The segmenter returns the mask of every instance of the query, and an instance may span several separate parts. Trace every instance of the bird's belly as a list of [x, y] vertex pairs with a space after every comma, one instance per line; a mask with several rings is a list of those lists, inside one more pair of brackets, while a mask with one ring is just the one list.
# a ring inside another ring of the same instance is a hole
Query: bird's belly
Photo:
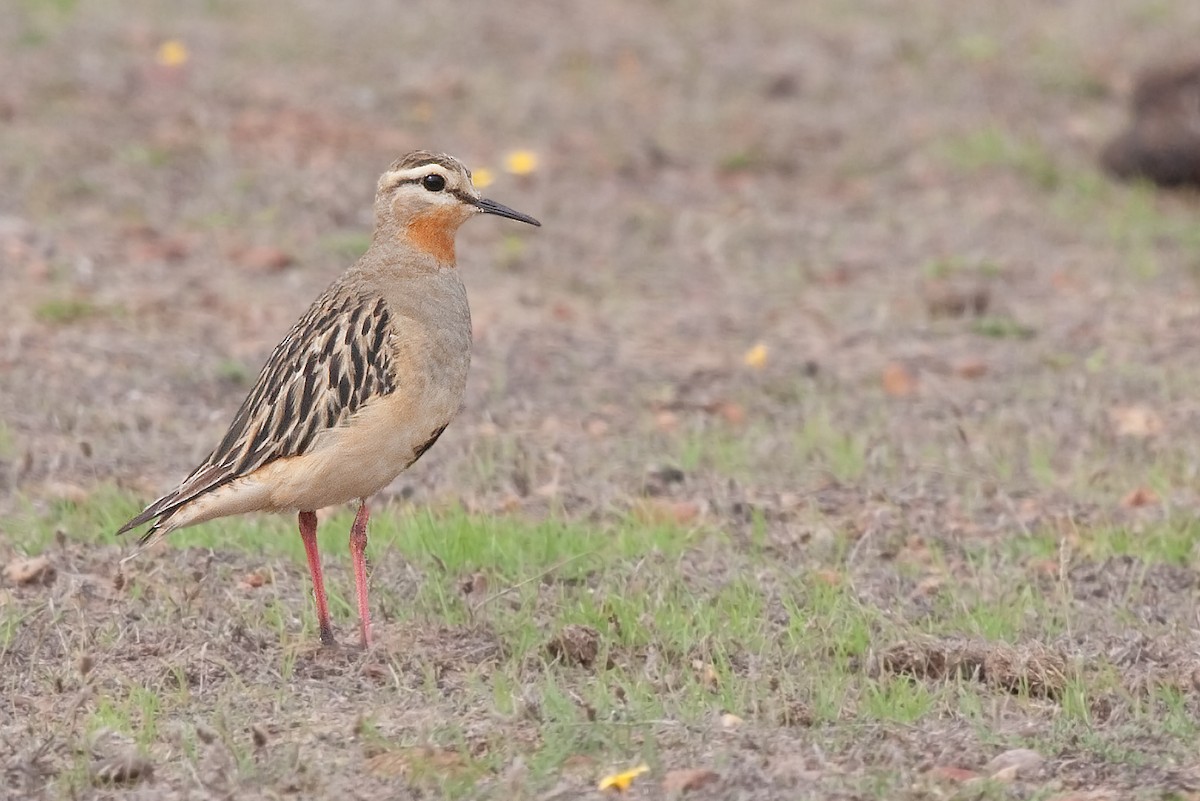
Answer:
[[371, 496], [385, 487], [416, 459], [419, 453], [454, 416], [461, 401], [461, 393], [441, 392], [398, 393], [368, 405], [344, 425], [322, 434], [308, 453], [268, 465], [261, 472], [274, 475], [254, 476], [271, 483], [271, 506], [277, 509], [315, 510]]

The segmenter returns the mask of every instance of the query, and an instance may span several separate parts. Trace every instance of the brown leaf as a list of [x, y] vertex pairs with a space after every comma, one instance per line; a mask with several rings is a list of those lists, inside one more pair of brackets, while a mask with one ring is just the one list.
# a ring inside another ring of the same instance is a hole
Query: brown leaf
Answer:
[[78, 505], [86, 502], [90, 496], [90, 492], [80, 485], [68, 482], [58, 481], [47, 481], [41, 486], [42, 493], [46, 498], [64, 501]]
[[843, 573], [833, 568], [824, 568], [814, 572], [813, 577], [821, 583], [829, 587], [837, 587], [844, 583], [845, 577]]
[[658, 428], [663, 431], [670, 432], [676, 430], [679, 425], [679, 421], [678, 417], [674, 412], [663, 410], [655, 414], [655, 423]]
[[292, 265], [294, 261], [293, 256], [280, 248], [272, 246], [251, 246], [234, 251], [231, 255], [242, 265], [251, 269], [267, 272], [278, 272]]
[[930, 775], [939, 780], [963, 783], [979, 778], [979, 774], [972, 770], [951, 766], [937, 766], [929, 771]]
[[1147, 487], [1137, 487], [1124, 496], [1120, 502], [1120, 506], [1124, 508], [1138, 508], [1146, 506], [1155, 505], [1160, 502], [1160, 498], [1154, 490]]
[[408, 770], [408, 761], [404, 752], [398, 751], [385, 751], [366, 760], [366, 770], [370, 775], [382, 778], [389, 778], [404, 775]]
[[140, 242], [132, 247], [130, 253], [131, 260], [137, 263], [156, 262], [177, 262], [183, 260], [188, 254], [189, 249], [187, 243], [176, 237], [153, 239]]
[[241, 586], [247, 589], [256, 589], [271, 583], [273, 579], [269, 571], [263, 568], [259, 568], [245, 575], [240, 582]]
[[915, 589], [914, 594], [919, 597], [929, 597], [937, 594], [945, 582], [945, 577], [941, 575], [933, 574], [927, 576], [920, 581]]
[[672, 769], [666, 773], [662, 782], [662, 788], [665, 793], [676, 794], [700, 789], [720, 779], [719, 774], [707, 768]]
[[701, 660], [697, 659], [692, 661], [692, 666], [704, 687], [710, 690], [714, 691], [719, 688], [720, 680], [714, 666]]
[[882, 376], [882, 385], [886, 394], [893, 397], [908, 397], [916, 392], [918, 384], [917, 378], [909, 369], [899, 362], [890, 362], [884, 369]]
[[665, 775], [662, 782], [662, 788], [665, 793], [681, 793], [702, 788], [718, 780], [720, 776], [714, 771], [704, 768], [691, 768], [689, 769], [679, 769], [668, 771]]
[[497, 504], [497, 511], [508, 514], [520, 510], [523, 505], [523, 499], [514, 493], [510, 493]]
[[46, 554], [35, 557], [29, 558], [19, 557], [9, 562], [4, 571], [8, 581], [19, 586], [36, 583], [49, 584], [54, 580], [55, 570]]
[[738, 426], [745, 422], [746, 416], [745, 408], [740, 404], [730, 401], [721, 401], [711, 405], [708, 409], [711, 413], [715, 414], [731, 425]]
[[1115, 406], [1109, 410], [1109, 417], [1114, 433], [1118, 436], [1136, 438], [1147, 438], [1161, 433], [1164, 428], [1163, 419], [1152, 409], [1144, 405]]
[[975, 358], [966, 358], [955, 363], [953, 369], [957, 376], [967, 379], [976, 379], [985, 375], [988, 371], [988, 366], [983, 360]]
[[135, 263], [158, 262], [177, 262], [187, 257], [190, 248], [185, 240], [177, 236], [165, 235], [149, 225], [133, 225], [122, 229], [121, 234], [127, 243], [129, 259]]
[[428, 746], [419, 746], [387, 751], [377, 754], [366, 760], [366, 771], [376, 777], [387, 778], [405, 775], [414, 769], [424, 769], [439, 773], [452, 775], [465, 767], [466, 761], [461, 753], [456, 751]]
[[676, 500], [665, 498], [644, 498], [637, 501], [633, 507], [633, 516], [642, 523], [651, 524], [671, 524], [684, 525], [692, 522], [700, 515], [700, 505], [694, 501]]
[[1032, 559], [1027, 562], [1027, 569], [1051, 578], [1058, 579], [1061, 565], [1058, 559], [1046, 557]]

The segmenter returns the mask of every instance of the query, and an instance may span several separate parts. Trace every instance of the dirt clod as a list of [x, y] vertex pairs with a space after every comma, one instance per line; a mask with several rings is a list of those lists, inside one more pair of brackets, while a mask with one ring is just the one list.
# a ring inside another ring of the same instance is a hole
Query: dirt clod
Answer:
[[480, 571], [477, 571], [472, 574], [464, 578], [460, 583], [460, 591], [465, 595], [477, 600], [485, 598], [487, 594], [489, 585], [488, 579], [486, 574]]
[[942, 680], [955, 677], [974, 680], [1011, 692], [1028, 691], [1031, 695], [1055, 698], [1061, 693], [1067, 681], [1067, 661], [1061, 653], [1040, 643], [1032, 642], [1016, 647], [1003, 643], [991, 643], [979, 641], [957, 641], [930, 640], [898, 643], [885, 651], [878, 661], [882, 672], [930, 680]]
[[600, 647], [600, 633], [590, 625], [570, 624], [563, 627], [547, 645], [547, 651], [550, 657], [568, 664], [590, 667], [594, 664], [598, 656]]
[[924, 284], [922, 294], [930, 317], [940, 317], [955, 318], [969, 315], [977, 316], [985, 314], [990, 304], [990, 293], [987, 285], [977, 284], [966, 284], [943, 280], [934, 280]]

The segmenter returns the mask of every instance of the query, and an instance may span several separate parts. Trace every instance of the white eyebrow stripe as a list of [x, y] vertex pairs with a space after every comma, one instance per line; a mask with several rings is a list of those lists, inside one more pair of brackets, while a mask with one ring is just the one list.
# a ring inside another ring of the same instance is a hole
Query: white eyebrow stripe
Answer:
[[382, 184], [389, 186], [393, 186], [403, 183], [417, 181], [427, 175], [434, 173], [441, 175], [449, 181], [451, 176], [442, 166], [434, 164], [428, 164], [403, 170], [389, 171], [383, 175]]

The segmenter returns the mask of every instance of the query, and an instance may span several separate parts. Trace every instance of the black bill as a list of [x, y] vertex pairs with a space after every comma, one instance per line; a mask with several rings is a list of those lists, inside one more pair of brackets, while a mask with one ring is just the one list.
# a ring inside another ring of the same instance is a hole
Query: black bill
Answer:
[[531, 216], [523, 214], [496, 202], [485, 198], [481, 198], [473, 202], [482, 212], [512, 219], [536, 226], [541, 227], [540, 222]]

